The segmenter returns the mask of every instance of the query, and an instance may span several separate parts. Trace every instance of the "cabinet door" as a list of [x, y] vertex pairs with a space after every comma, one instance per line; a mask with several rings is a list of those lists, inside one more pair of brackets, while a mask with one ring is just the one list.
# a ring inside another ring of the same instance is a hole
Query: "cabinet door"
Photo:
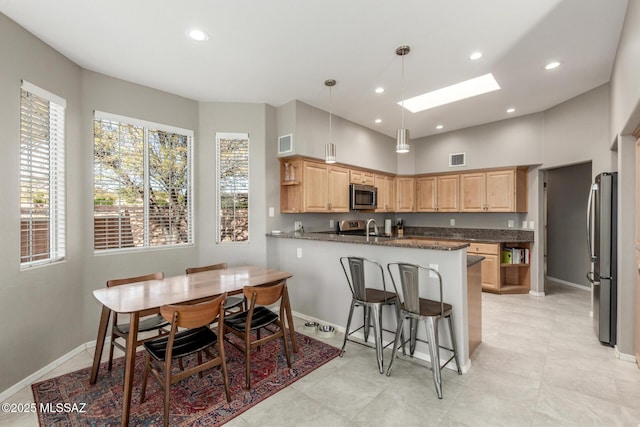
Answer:
[[395, 178], [391, 177], [387, 177], [387, 184], [386, 207], [386, 212], [395, 212], [395, 205], [394, 200], [395, 202], [396, 186], [396, 182]]
[[460, 174], [460, 212], [481, 212], [485, 211], [486, 201], [485, 202], [486, 192], [486, 178], [485, 173], [472, 173], [468, 174]]
[[500, 287], [500, 263], [499, 256], [497, 255], [482, 254], [485, 258], [482, 262], [482, 271], [481, 275], [482, 287], [483, 289], [499, 291]]
[[305, 212], [327, 212], [328, 208], [328, 169], [326, 165], [317, 163], [307, 162], [303, 162], [303, 183], [304, 205], [303, 207]]
[[396, 180], [396, 212], [414, 212], [415, 185], [415, 179], [408, 177], [397, 177]]
[[349, 169], [334, 166], [330, 166], [328, 169], [328, 209], [332, 212], [349, 212]]
[[441, 212], [459, 212], [459, 207], [458, 203], [459, 201], [458, 191], [459, 185], [459, 175], [446, 175], [437, 177], [437, 210]]
[[419, 212], [433, 212], [437, 210], [437, 177], [421, 177], [416, 179], [416, 210]]
[[487, 210], [493, 212], [515, 212], [515, 170], [507, 170], [505, 171], [494, 171], [486, 172], [486, 200]]
[[374, 181], [374, 185], [377, 189], [377, 203], [375, 211], [378, 212], [386, 212], [389, 204], [389, 200], [388, 197], [389, 193], [387, 188], [388, 184], [387, 177], [383, 175], [375, 175]]
[[350, 183], [357, 184], [361, 184], [363, 181], [363, 171], [357, 170], [350, 170]]

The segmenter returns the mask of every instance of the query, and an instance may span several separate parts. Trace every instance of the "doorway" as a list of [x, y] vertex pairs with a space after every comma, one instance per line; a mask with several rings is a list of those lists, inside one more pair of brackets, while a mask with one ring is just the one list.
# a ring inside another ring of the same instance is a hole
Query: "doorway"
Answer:
[[561, 284], [575, 287], [590, 291], [590, 286], [586, 278], [586, 273], [591, 270], [587, 247], [586, 224], [586, 216], [588, 195], [592, 180], [592, 162], [587, 162], [546, 170], [546, 175], [544, 196], [545, 268], [545, 279]]

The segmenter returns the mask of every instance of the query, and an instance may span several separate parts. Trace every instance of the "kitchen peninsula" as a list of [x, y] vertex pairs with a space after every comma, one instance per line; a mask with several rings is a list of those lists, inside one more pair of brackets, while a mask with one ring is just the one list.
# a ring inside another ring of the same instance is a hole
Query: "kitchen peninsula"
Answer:
[[[418, 227], [406, 227], [404, 238], [375, 236], [368, 237], [327, 233], [289, 233], [269, 234], [268, 243], [269, 256], [277, 265], [272, 266], [291, 272], [293, 276], [288, 287], [293, 311], [301, 317], [334, 325], [342, 331], [346, 323], [351, 295], [338, 259], [343, 256], [360, 256], [379, 261], [386, 268], [387, 263], [401, 261], [425, 265], [436, 264], [443, 279], [443, 299], [454, 306], [454, 324], [462, 371], [467, 372], [470, 366], [470, 356], [481, 338], [481, 306], [479, 276], [479, 263], [484, 257], [466, 254], [471, 243], [479, 238], [483, 241], [492, 241], [476, 229], [454, 229], [456, 234], [444, 234], [448, 229], [430, 229]], [[483, 230], [495, 239], [499, 238], [501, 242], [533, 240], [533, 233], [523, 235], [517, 234], [520, 230], [505, 230], [502, 234], [492, 230]], [[427, 346], [418, 342], [416, 357], [428, 358]], [[387, 312], [383, 321], [387, 325], [395, 326], [395, 321]], [[444, 345], [448, 345], [448, 333], [444, 329], [439, 335]], [[393, 288], [385, 268], [385, 273], [388, 288]], [[475, 277], [476, 288], [467, 280]], [[424, 331], [420, 327], [419, 337], [424, 338]], [[391, 339], [389, 335], [384, 337], [385, 343]], [[442, 322], [443, 329], [448, 326]], [[438, 298], [435, 293], [431, 298]]]

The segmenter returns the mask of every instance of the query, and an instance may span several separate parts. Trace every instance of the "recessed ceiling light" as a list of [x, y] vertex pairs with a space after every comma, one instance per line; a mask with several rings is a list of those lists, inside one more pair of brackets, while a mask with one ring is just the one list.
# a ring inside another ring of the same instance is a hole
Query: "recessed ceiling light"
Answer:
[[470, 60], [476, 60], [480, 59], [483, 55], [482, 52], [476, 51], [477, 52], [473, 52], [469, 57]]
[[[424, 94], [408, 99], [404, 100], [404, 107], [414, 113], [475, 96], [501, 89], [491, 73], [485, 75], [465, 81], [446, 87]], [[402, 106], [402, 100], [397, 104]]]
[[201, 30], [197, 29], [195, 29], [188, 31], [188, 35], [192, 40], [199, 41], [205, 41], [209, 39], [209, 35], [205, 32]]
[[436, 129], [441, 130], [439, 129], [443, 129], [443, 125], [440, 124], [436, 126]]
[[515, 108], [511, 107], [512, 108], [509, 108], [505, 111], [508, 113], [512, 113], [516, 111]]
[[560, 66], [560, 62], [556, 61], [555, 61], [548, 63], [545, 67], [544, 66], [545, 70], [551, 70], [559, 67]]
[[375, 123], [378, 124], [382, 123], [382, 119], [378, 118], [379, 119], [375, 119]]
[[386, 90], [383, 87], [379, 87], [375, 89], [375, 92], [378, 94], [380, 94], [384, 92]]

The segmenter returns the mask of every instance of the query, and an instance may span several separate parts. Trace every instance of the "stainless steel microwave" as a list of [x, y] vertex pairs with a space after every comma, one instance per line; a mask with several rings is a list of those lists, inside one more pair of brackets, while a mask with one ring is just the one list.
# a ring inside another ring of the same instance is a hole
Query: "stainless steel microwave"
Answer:
[[377, 188], [373, 186], [354, 184], [350, 184], [350, 208], [353, 210], [371, 210], [377, 208]]

